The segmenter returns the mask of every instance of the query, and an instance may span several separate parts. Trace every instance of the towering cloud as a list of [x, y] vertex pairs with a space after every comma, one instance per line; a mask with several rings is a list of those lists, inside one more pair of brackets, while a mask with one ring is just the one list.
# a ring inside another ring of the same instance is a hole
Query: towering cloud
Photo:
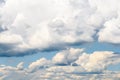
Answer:
[[99, 1], [93, 0], [43, 0], [34, 0], [36, 1], [28, 0], [4, 0], [6, 1], [1, 4], [0, 5], [0, 55], [3, 56], [24, 56], [22, 55], [33, 54], [31, 53], [33, 52], [29, 53], [29, 51], [34, 51], [41, 50], [39, 51], [51, 49], [52, 50], [58, 49], [62, 49], [74, 44], [79, 43], [91, 42], [94, 41], [94, 36], [96, 37], [97, 35], [99, 43], [100, 42], [107, 42], [111, 43], [118, 44], [120, 43], [120, 39], [119, 18], [120, 1], [118, 0], [112, 1], [114, 0], [105, 0], [107, 1], [101, 0], [97, 0]]

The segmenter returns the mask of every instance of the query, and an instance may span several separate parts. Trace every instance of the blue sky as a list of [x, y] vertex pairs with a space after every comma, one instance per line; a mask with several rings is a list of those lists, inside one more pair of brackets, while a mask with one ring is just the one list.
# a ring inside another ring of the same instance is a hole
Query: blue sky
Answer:
[[[50, 58], [51, 60], [53, 56], [58, 52], [60, 51], [52, 51], [50, 52], [39, 52], [35, 54], [22, 57], [1, 57], [0, 60], [0, 64], [10, 65], [11, 66], [15, 66], [19, 63], [21, 62], [25, 62], [26, 64], [23, 66], [26, 67], [31, 63], [39, 59], [44, 57], [50, 60]], [[87, 43], [82, 45], [73, 46], [71, 47], [78, 48], [83, 48], [86, 50], [84, 51], [90, 54], [94, 52], [95, 51], [112, 51], [118, 53], [120, 53], [119, 51], [120, 49], [119, 45], [115, 45], [107, 43], [102, 43], [95, 42], [91, 43]], [[108, 67], [108, 70], [112, 70], [114, 71], [118, 70], [116, 71], [120, 70], [120, 64], [116, 64], [118, 65], [110, 65], [112, 66]]]
[[89, 80], [87, 79], [96, 80], [101, 80], [105, 79], [108, 80], [110, 79], [115, 80], [119, 80], [120, 78], [120, 38], [120, 0], [80, 0], [34, 0], [36, 1], [30, 0], [0, 0], [0, 80], [38, 80], [42, 78], [46, 80], [62, 79], [75, 80]]

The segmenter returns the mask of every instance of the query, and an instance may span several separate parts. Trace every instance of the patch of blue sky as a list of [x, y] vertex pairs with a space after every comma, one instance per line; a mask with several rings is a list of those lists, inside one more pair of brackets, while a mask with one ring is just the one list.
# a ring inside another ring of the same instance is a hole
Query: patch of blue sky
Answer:
[[[30, 63], [35, 61], [43, 57], [48, 59], [52, 59], [52, 57], [59, 51], [51, 51], [49, 52], [39, 52], [36, 54], [26, 56], [20, 57], [0, 57], [0, 64], [2, 64], [11, 66], [15, 66], [19, 63], [22, 62], [26, 63], [24, 65], [24, 67], [27, 67]], [[107, 43], [100, 43], [96, 41], [97, 42], [88, 43], [80, 45], [74, 46], [71, 47], [78, 48], [84, 48], [85, 50], [85, 52], [90, 53], [90, 54], [95, 51], [111, 51], [115, 52], [120, 53], [119, 49], [120, 51], [120, 46]], [[116, 65], [113, 65], [109, 67], [108, 66], [108, 70], [120, 70], [120, 64]]]
[[111, 44], [107, 43], [102, 43], [95, 41], [95, 42], [83, 44], [84, 45], [75, 46], [73, 47], [80, 48], [84, 48], [85, 50], [85, 52], [90, 53], [94, 52], [95, 51], [112, 51], [116, 53], [120, 53], [120, 45]]

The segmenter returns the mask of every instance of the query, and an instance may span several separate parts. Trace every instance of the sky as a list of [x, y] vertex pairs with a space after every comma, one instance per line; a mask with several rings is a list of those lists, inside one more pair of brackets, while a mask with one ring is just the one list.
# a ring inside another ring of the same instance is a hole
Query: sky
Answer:
[[120, 0], [62, 0], [22, 0], [0, 0], [0, 80], [41, 80], [39, 79], [46, 80], [103, 80], [120, 80], [120, 4]]

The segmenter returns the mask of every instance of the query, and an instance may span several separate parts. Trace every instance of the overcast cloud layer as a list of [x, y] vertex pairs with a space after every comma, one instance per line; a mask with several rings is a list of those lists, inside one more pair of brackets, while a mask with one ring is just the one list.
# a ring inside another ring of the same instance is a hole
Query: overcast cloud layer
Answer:
[[[71, 49], [64, 50], [57, 53], [52, 59], [53, 60], [48, 60], [44, 58], [42, 58], [33, 62], [26, 68], [24, 68], [24, 62], [19, 63], [16, 67], [7, 66], [3, 65], [0, 65], [0, 80], [120, 80], [120, 72], [118, 71], [108, 71], [107, 68], [108, 67], [111, 65], [113, 65], [120, 64], [120, 54], [115, 54], [114, 52], [106, 51], [99, 52], [99, 51], [94, 52], [90, 54], [85, 53], [83, 49], [79, 49], [69, 48]], [[65, 55], [67, 54], [68, 56]]]
[[120, 16], [120, 0], [68, 0], [34, 0], [36, 1], [30, 0], [5, 0], [5, 2], [0, 4], [0, 56], [21, 56], [31, 54], [36, 51], [39, 50], [41, 51], [48, 50], [62, 49], [74, 44], [79, 43], [92, 42], [93, 40], [94, 42], [96, 35], [99, 42], [105, 42], [115, 44], [120, 44]]

